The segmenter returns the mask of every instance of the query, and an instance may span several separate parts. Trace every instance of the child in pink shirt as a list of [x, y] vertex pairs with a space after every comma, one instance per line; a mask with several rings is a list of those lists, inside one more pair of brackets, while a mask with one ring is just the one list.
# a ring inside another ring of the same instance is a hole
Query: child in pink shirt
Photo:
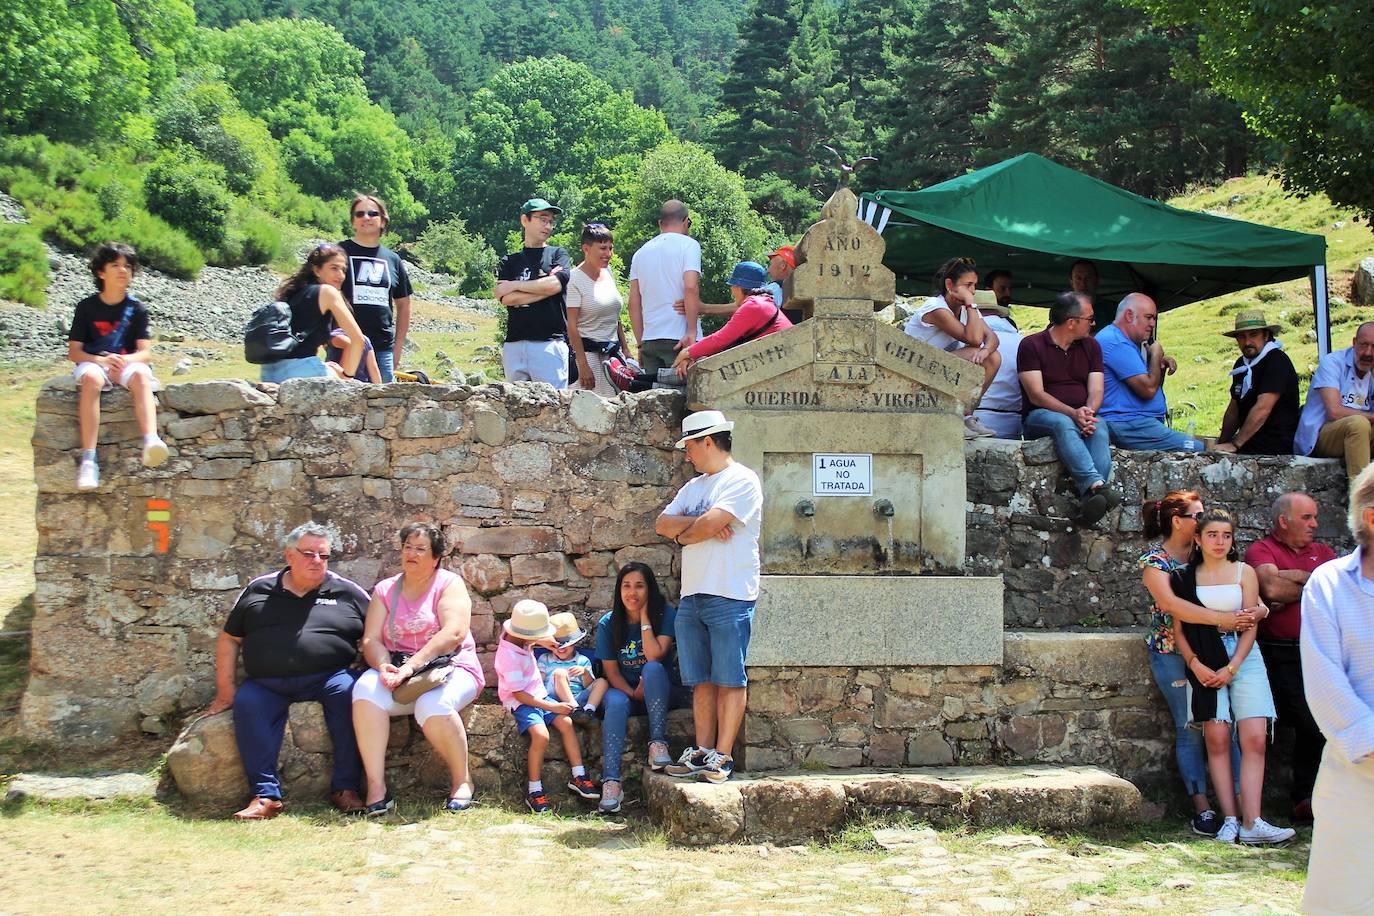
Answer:
[[542, 785], [542, 766], [549, 739], [549, 724], [559, 732], [572, 772], [568, 788], [583, 799], [600, 800], [599, 787], [587, 776], [574, 726], [570, 717], [575, 705], [549, 697], [532, 651], [535, 644], [551, 647], [556, 628], [550, 623], [547, 607], [539, 601], [524, 599], [514, 604], [510, 619], [503, 624], [503, 633], [494, 657], [494, 669], [498, 679], [498, 696], [501, 702], [514, 715], [520, 735], [529, 735], [527, 804], [534, 813], [549, 812], [550, 806]]

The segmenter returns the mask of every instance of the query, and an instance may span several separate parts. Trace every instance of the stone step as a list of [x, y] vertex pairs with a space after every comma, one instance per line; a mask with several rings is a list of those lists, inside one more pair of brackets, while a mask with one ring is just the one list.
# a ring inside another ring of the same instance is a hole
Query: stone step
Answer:
[[680, 845], [709, 845], [733, 842], [793, 843], [825, 837], [865, 814], [905, 811], [936, 824], [965, 821], [980, 828], [1018, 824], [1042, 830], [1063, 831], [1103, 824], [1123, 824], [1138, 821], [1142, 800], [1139, 790], [1129, 781], [1097, 767], [1032, 765], [1016, 767], [939, 767], [893, 770], [846, 770], [756, 774], [740, 773], [723, 785], [674, 778], [661, 773], [644, 773], [645, 794], [651, 817], [666, 830], [669, 840]]
[[68, 776], [28, 773], [19, 774], [8, 784], [6, 801], [15, 801], [28, 798], [46, 801], [75, 800], [150, 799], [155, 797], [157, 785], [154, 779], [143, 773], [122, 772], [88, 776]]

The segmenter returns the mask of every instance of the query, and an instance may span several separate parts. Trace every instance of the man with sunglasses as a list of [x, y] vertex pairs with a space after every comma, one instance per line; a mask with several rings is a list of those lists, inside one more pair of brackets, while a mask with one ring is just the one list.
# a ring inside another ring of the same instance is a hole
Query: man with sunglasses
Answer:
[[387, 383], [394, 381], [394, 370], [400, 366], [409, 326], [412, 287], [403, 261], [396, 252], [381, 244], [381, 238], [390, 223], [387, 210], [381, 199], [372, 195], [356, 194], [352, 200], [350, 212], [354, 238], [339, 242], [347, 257], [346, 271], [341, 293], [352, 308], [360, 329], [372, 344], [381, 378], [371, 380], [365, 367], [360, 367], [355, 376], [358, 380]]
[[501, 351], [506, 380], [546, 382], [561, 390], [568, 386], [570, 373], [566, 323], [566, 293], [572, 265], [568, 251], [560, 246], [548, 246], [547, 241], [555, 228], [562, 210], [543, 198], [532, 198], [519, 207], [523, 247], [502, 257], [498, 264], [494, 296], [508, 309], [505, 341]]
[[1104, 366], [1101, 348], [1090, 335], [1095, 317], [1091, 300], [1085, 293], [1063, 292], [1057, 296], [1049, 311], [1049, 326], [1043, 331], [1023, 337], [1017, 349], [1017, 370], [1023, 393], [1023, 435], [1028, 438], [1052, 437], [1059, 456], [1072, 477], [1081, 501], [1075, 520], [1085, 526], [1093, 526], [1122, 499], [1109, 485], [1112, 466], [1107, 426], [1096, 416], [1104, 396]]
[[[277, 763], [290, 706], [293, 702], [319, 701], [334, 748], [330, 801], [337, 810], [350, 814], [362, 811], [362, 769], [353, 728], [351, 694], [360, 671], [353, 669], [370, 597], [366, 591], [353, 582], [328, 570], [332, 539], [330, 532], [316, 523], [305, 523], [292, 530], [284, 540], [286, 568], [254, 578], [235, 602], [216, 644], [216, 694], [205, 714], [213, 716], [232, 707], [237, 747], [253, 799], [233, 817], [238, 820], [255, 821], [277, 817], [283, 806]], [[240, 655], [247, 678], [235, 685]]]
[[1326, 742], [1310, 711], [1305, 694], [1300, 645], [1302, 626], [1302, 591], [1313, 570], [1337, 556], [1330, 546], [1314, 539], [1318, 524], [1318, 503], [1305, 493], [1292, 492], [1281, 495], [1272, 506], [1272, 531], [1245, 550], [1245, 562], [1257, 571], [1260, 596], [1270, 611], [1258, 624], [1258, 645], [1262, 654], [1278, 715], [1275, 728], [1292, 728], [1294, 736], [1290, 759], [1284, 762], [1291, 766], [1290, 796], [1294, 805], [1293, 822], [1312, 823], [1312, 793]]

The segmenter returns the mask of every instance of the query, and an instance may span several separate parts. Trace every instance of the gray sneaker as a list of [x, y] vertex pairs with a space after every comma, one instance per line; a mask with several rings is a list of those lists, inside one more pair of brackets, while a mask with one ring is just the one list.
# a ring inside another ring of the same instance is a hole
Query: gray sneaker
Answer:
[[618, 813], [621, 809], [622, 786], [619, 780], [605, 780], [602, 785], [600, 800], [598, 804], [598, 812], [605, 814], [611, 814]]
[[88, 460], [83, 460], [79, 463], [76, 481], [76, 485], [79, 490], [93, 490], [98, 488], [100, 484], [99, 468], [96, 462]]
[[666, 741], [651, 741], [648, 746], [649, 761], [651, 770], [656, 772], [660, 771], [673, 762]]
[[1220, 842], [1234, 844], [1237, 840], [1238, 835], [1240, 831], [1240, 826], [1236, 817], [1225, 817], [1223, 822], [1214, 839]]

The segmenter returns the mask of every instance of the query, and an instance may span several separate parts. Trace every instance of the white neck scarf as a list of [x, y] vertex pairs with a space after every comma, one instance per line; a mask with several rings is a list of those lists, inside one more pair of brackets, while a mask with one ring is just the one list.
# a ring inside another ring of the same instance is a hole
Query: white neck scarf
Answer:
[[1253, 367], [1258, 364], [1271, 352], [1282, 349], [1282, 343], [1276, 339], [1266, 343], [1259, 353], [1251, 361], [1242, 357], [1240, 365], [1230, 371], [1231, 376], [1244, 376], [1242, 381], [1240, 397], [1244, 398], [1248, 393], [1252, 385]]

